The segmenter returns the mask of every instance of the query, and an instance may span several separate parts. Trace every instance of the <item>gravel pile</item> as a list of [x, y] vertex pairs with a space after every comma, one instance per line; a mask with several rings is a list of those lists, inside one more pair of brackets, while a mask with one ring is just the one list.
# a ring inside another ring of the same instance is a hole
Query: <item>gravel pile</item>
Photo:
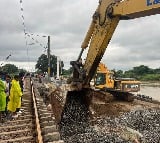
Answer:
[[83, 99], [81, 96], [77, 96], [73, 95], [75, 96], [69, 96], [66, 102], [65, 109], [62, 115], [62, 119], [60, 123], [60, 128], [61, 138], [67, 143], [122, 143], [132, 143], [136, 138], [139, 142], [146, 143], [159, 143], [160, 139], [160, 110], [158, 109], [146, 109], [136, 110], [129, 112], [125, 113], [119, 117], [110, 117], [100, 118], [95, 120], [94, 124], [90, 122], [89, 115], [88, 107], [84, 104]]
[[142, 141], [146, 143], [159, 143], [160, 141], [160, 109], [150, 109], [144, 110], [145, 109], [141, 110], [132, 111], [128, 113], [126, 113], [119, 118], [115, 119], [120, 124], [124, 126], [130, 127], [131, 128], [137, 131], [142, 134]]
[[77, 95], [71, 96], [71, 95], [67, 97], [66, 102], [59, 127], [60, 127], [61, 138], [67, 143], [104, 143], [113, 143], [117, 142], [126, 143], [131, 143], [128, 141], [126, 141], [123, 139], [118, 135], [113, 132], [113, 133], [108, 132], [104, 132], [103, 130], [100, 131], [95, 128], [95, 126], [91, 126], [89, 120], [89, 113], [88, 108], [84, 102], [83, 100], [83, 96], [75, 96]]
[[64, 138], [78, 134], [85, 133], [85, 129], [88, 127], [89, 129], [89, 112], [87, 107], [84, 103], [83, 101], [83, 97], [81, 96], [80, 96], [71, 95], [67, 96], [65, 105], [64, 106], [64, 111], [62, 113], [60, 125], [59, 125], [61, 133], [62, 138]]

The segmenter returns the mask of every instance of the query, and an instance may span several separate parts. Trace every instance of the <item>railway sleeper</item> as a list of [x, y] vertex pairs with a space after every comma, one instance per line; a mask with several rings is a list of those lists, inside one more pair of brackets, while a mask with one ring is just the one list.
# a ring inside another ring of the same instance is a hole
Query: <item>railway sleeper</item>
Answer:
[[54, 132], [58, 132], [57, 126], [55, 125], [51, 125], [53, 126], [47, 126], [43, 128], [42, 129], [42, 134], [45, 134]]
[[55, 125], [55, 122], [51, 120], [52, 121], [47, 121], [41, 122], [41, 126], [42, 128], [46, 126], [50, 126]]
[[48, 133], [42, 137], [44, 138], [43, 142], [44, 140], [44, 143], [55, 141], [58, 141], [60, 138], [60, 136], [59, 132], [51, 132], [53, 133]]
[[29, 129], [24, 129], [26, 130], [22, 129], [24, 130], [19, 130], [15, 132], [16, 131], [6, 132], [0, 133], [0, 140], [6, 140], [16, 138], [20, 138], [25, 136], [29, 136], [34, 137], [36, 136], [36, 134], [33, 130]]
[[26, 137], [22, 137], [13, 139], [9, 139], [1, 141], [0, 142], [1, 143], [17, 143], [15, 142], [20, 143], [35, 143], [35, 138], [32, 137], [32, 136], [28, 136]]
[[29, 124], [25, 125], [27, 124], [22, 124], [18, 125], [14, 126], [16, 125], [9, 126], [5, 127], [7, 126], [1, 127], [0, 128], [0, 133], [9, 132], [20, 130], [25, 129], [33, 129], [36, 127], [32, 125], [34, 124], [30, 123]]

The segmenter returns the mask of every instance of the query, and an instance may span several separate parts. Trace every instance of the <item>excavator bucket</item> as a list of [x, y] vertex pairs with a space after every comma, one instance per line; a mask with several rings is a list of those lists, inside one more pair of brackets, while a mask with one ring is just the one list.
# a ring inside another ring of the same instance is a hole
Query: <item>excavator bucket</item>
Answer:
[[66, 127], [67, 124], [73, 124], [75, 123], [87, 121], [89, 117], [90, 112], [89, 111], [89, 107], [92, 97], [90, 90], [91, 89], [81, 89], [83, 90], [75, 91], [68, 91], [66, 98], [66, 99], [61, 116], [60, 127], [60, 131], [62, 126], [63, 127], [64, 123]]

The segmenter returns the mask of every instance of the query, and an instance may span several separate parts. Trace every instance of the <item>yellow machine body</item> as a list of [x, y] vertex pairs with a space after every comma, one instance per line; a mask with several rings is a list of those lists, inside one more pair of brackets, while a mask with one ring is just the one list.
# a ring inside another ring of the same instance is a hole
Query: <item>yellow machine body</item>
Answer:
[[104, 90], [106, 89], [110, 90], [114, 90], [122, 92], [136, 92], [140, 91], [140, 81], [138, 81], [132, 78], [115, 78], [114, 74], [115, 73], [111, 71], [104, 65], [106, 64], [100, 63], [97, 69], [96, 75], [94, 79], [95, 83], [94, 81], [95, 88]]

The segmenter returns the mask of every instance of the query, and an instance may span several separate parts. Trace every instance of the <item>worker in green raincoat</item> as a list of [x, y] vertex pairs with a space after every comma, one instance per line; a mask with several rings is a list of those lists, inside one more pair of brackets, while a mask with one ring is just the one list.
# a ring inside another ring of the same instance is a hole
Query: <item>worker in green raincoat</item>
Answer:
[[6, 93], [5, 92], [6, 88], [4, 83], [1, 78], [2, 78], [2, 72], [0, 72], [0, 122], [1, 122], [3, 114], [5, 113], [6, 103]]
[[5, 111], [6, 103], [6, 97], [5, 88], [6, 90], [4, 82], [0, 79], [0, 111], [3, 111], [1, 112]]
[[13, 81], [12, 79], [11, 86], [9, 100], [7, 109], [12, 113], [12, 115], [16, 114], [16, 109], [21, 107], [21, 99], [22, 93], [21, 88], [19, 82], [19, 76], [17, 75], [15, 75]]

